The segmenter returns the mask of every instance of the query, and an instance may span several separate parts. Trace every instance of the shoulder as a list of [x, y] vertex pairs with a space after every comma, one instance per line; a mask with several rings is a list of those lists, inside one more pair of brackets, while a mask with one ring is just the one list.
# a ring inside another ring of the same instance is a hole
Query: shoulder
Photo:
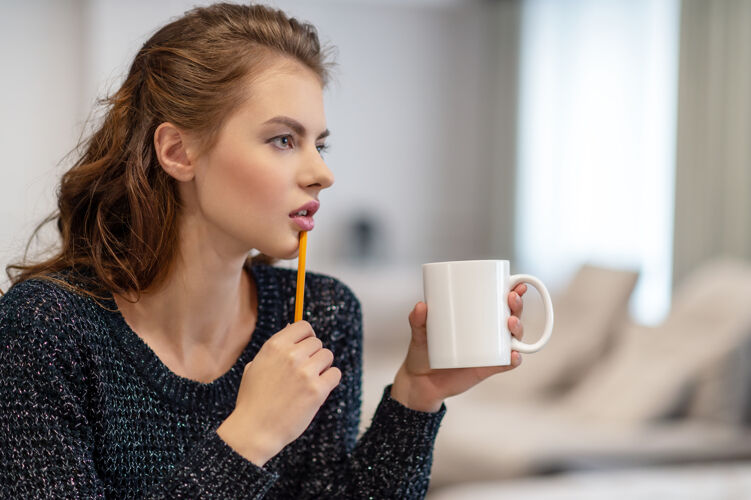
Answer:
[[67, 289], [60, 283], [55, 282], [55, 276], [49, 279], [35, 278], [24, 281], [13, 286], [0, 299], [0, 325], [11, 323], [27, 323], [42, 320], [53, 322], [61, 319], [69, 311], [73, 301], [73, 292]]
[[344, 324], [346, 328], [354, 327], [359, 328], [362, 314], [360, 301], [350, 287], [338, 279], [329, 275], [313, 272], [308, 272], [306, 278], [306, 293], [311, 297], [311, 314], [318, 314], [323, 318], [329, 318], [337, 323]]
[[314, 272], [308, 272], [306, 276], [306, 290], [313, 298], [321, 303], [325, 304], [329, 307], [336, 306], [352, 310], [360, 308], [360, 302], [350, 287], [335, 277], [325, 274]]
[[[305, 280], [306, 306], [308, 297], [318, 303], [329, 306], [339, 304], [360, 308], [360, 302], [350, 287], [335, 277], [325, 274], [307, 270]], [[297, 270], [272, 266], [260, 265], [265, 273], [273, 275], [284, 296], [296, 292]]]
[[46, 354], [56, 358], [67, 353], [76, 358], [80, 353], [82, 344], [85, 340], [86, 325], [91, 323], [90, 313], [98, 307], [92, 299], [80, 295], [65, 285], [66, 281], [61, 275], [53, 275], [43, 278], [36, 278], [24, 281], [13, 286], [0, 299], [0, 340], [6, 348], [6, 355], [13, 348], [17, 354], [22, 351], [40, 356]]
[[[335, 339], [340, 332], [349, 332], [361, 329], [362, 315], [360, 302], [350, 287], [335, 277], [322, 273], [307, 271], [305, 281], [305, 307], [304, 318], [316, 327], [323, 327], [332, 332]], [[285, 307], [284, 316], [293, 315], [297, 276], [297, 270], [268, 266], [264, 270], [274, 275], [281, 291], [281, 298]], [[352, 333], [347, 333], [350, 338]]]

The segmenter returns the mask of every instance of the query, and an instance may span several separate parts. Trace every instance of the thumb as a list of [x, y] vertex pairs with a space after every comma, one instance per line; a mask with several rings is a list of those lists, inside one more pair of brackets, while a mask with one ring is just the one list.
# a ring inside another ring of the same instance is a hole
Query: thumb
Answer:
[[426, 329], [427, 309], [427, 305], [421, 301], [416, 304], [409, 316], [409, 321], [412, 332], [412, 338], [413, 340], [421, 343], [426, 342], [427, 334]]

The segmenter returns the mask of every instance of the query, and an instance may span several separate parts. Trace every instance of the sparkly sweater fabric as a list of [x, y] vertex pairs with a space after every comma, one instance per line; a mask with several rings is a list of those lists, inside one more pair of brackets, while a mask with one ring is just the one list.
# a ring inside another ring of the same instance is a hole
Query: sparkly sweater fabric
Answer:
[[360, 408], [362, 325], [360, 304], [350, 290], [335, 278], [307, 272], [304, 317], [336, 358], [334, 364], [342, 370], [342, 382], [333, 390], [306, 431], [261, 468], [241, 457], [214, 432], [233, 409], [244, 368], [267, 339], [293, 321], [296, 272], [259, 263], [249, 267], [258, 291], [258, 319], [249, 343], [229, 371], [211, 383], [195, 382], [172, 373], [126, 323], [111, 296], [101, 304], [45, 280], [29, 280], [12, 287], [0, 300], [0, 498], [296, 498], [408, 499], [424, 497], [428, 486], [433, 446], [445, 406], [435, 413], [414, 412], [390, 398], [387, 386], [368, 430], [357, 440]]

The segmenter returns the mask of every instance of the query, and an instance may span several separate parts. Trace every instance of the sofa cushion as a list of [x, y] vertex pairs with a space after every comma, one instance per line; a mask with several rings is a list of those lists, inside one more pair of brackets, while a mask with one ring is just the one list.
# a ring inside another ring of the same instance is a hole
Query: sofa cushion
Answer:
[[[724, 370], [711, 368], [721, 366], [725, 359], [748, 342], [751, 331], [751, 266], [743, 262], [723, 260], [708, 263], [685, 280], [676, 291], [671, 312], [664, 323], [656, 327], [633, 325], [625, 328], [614, 351], [595, 366], [586, 378], [562, 402], [583, 416], [599, 418], [639, 421], [687, 415], [691, 411], [697, 414], [715, 412], [723, 398], [732, 398], [731, 393], [715, 392], [718, 385], [711, 379], [723, 376]], [[751, 382], [746, 378], [740, 390], [748, 392]]]

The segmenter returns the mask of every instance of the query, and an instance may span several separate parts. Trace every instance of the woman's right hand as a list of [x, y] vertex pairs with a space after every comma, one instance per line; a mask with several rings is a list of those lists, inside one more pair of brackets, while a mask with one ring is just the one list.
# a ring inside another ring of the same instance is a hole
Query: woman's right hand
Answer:
[[267, 340], [252, 361], [246, 365], [238, 393], [235, 409], [216, 431], [220, 437], [235, 450], [256, 465], [261, 466], [304, 432], [329, 394], [340, 383], [341, 371], [332, 365], [334, 357], [331, 351], [323, 347], [321, 341], [316, 337], [312, 327], [307, 321], [299, 321], [287, 326]]

